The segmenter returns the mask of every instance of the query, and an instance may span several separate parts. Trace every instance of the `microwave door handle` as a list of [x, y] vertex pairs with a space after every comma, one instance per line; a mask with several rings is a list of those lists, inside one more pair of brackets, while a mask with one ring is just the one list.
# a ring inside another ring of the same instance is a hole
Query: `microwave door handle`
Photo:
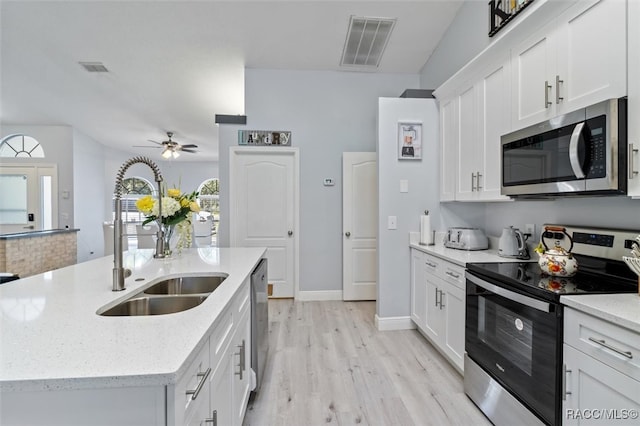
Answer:
[[551, 311], [551, 307], [549, 303], [526, 296], [519, 293], [516, 293], [488, 282], [468, 273], [467, 271], [466, 276], [467, 280], [493, 293], [515, 302], [519, 303], [537, 310], [549, 313]]
[[575, 176], [580, 179], [585, 178], [585, 174], [580, 163], [579, 158], [578, 152], [580, 137], [582, 133], [585, 122], [580, 122], [582, 123], [577, 124], [572, 133], [569, 146], [569, 153], [570, 163]]

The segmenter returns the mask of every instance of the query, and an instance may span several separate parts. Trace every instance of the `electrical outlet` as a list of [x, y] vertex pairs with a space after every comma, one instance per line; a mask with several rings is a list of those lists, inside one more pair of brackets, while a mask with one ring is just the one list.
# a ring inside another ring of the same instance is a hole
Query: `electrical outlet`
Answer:
[[531, 234], [530, 235], [534, 238], [536, 238], [535, 228], [535, 224], [526, 224], [525, 227], [525, 233]]

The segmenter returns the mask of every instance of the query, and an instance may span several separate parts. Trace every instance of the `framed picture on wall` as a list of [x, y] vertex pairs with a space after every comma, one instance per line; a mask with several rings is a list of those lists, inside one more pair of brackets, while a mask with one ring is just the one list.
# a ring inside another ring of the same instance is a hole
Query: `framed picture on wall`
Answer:
[[422, 156], [422, 123], [418, 122], [398, 122], [398, 158], [401, 160], [420, 160]]

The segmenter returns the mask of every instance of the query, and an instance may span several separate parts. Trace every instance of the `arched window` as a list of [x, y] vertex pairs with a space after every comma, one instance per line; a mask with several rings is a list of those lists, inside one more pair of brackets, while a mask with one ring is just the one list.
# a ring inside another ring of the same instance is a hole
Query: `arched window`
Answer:
[[7, 136], [0, 141], [0, 157], [7, 158], [21, 157], [34, 158], [44, 158], [45, 156], [43, 148], [35, 138], [22, 134], [14, 134]]
[[199, 194], [198, 198], [198, 202], [202, 211], [206, 211], [214, 216], [214, 218], [219, 217], [220, 210], [219, 203], [219, 179], [213, 178], [205, 181], [199, 186], [198, 190]]
[[[122, 194], [122, 220], [125, 222], [142, 222], [146, 217], [136, 209], [135, 203], [138, 199], [146, 195], [155, 195], [156, 192], [150, 182], [140, 177], [124, 178], [122, 185], [123, 189]], [[113, 217], [115, 220], [115, 204], [114, 202], [112, 207]]]

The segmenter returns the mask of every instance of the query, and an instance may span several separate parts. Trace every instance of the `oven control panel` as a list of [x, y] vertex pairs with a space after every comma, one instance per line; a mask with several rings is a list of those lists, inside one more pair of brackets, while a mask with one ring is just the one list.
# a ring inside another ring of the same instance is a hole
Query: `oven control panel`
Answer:
[[[566, 225], [544, 224], [543, 229], [547, 226], [562, 227], [566, 229], [567, 233], [573, 241], [573, 246], [572, 253], [604, 258], [620, 261], [622, 256], [629, 256], [632, 243], [640, 233], [640, 230], [629, 230], [598, 228], [591, 228], [578, 226]], [[571, 247], [571, 242], [564, 233], [553, 231], [544, 231], [543, 234], [546, 240], [556, 242], [568, 251]]]

